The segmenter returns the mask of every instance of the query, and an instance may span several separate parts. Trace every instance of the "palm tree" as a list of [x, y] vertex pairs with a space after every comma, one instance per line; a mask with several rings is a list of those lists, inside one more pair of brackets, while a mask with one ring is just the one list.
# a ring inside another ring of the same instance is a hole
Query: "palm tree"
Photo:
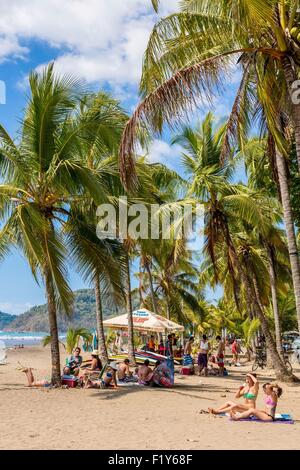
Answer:
[[298, 20], [296, 0], [250, 0], [246, 2], [221, 0], [184, 0], [181, 4], [181, 11], [160, 20], [154, 28], [145, 54], [144, 67], [140, 88], [143, 99], [134, 112], [124, 131], [120, 152], [121, 178], [127, 187], [135, 183], [133, 150], [140, 130], [146, 126], [154, 132], [161, 132], [164, 123], [171, 125], [182, 121], [187, 116], [186, 111], [200, 99], [210, 100], [216, 89], [221, 89], [227, 73], [232, 72], [234, 63], [241, 69], [242, 77], [228, 122], [220, 160], [225, 161], [234, 145], [238, 142], [242, 147], [250, 126], [252, 110], [257, 110], [257, 99], [262, 106], [277, 147], [277, 164], [280, 169], [280, 183], [289, 248], [298, 319], [300, 329], [300, 266], [298, 253], [295, 249], [295, 234], [289, 204], [287, 182], [283, 170], [283, 145], [281, 133], [277, 124], [278, 108], [284, 105], [286, 110], [291, 110], [292, 123], [295, 131], [296, 150], [299, 170], [300, 172], [300, 105], [293, 101], [294, 85], [300, 60], [299, 46], [293, 38], [293, 29]]
[[261, 327], [266, 341], [267, 348], [271, 358], [273, 367], [277, 378], [284, 381], [291, 382], [295, 381], [297, 379], [286, 369], [285, 365], [277, 351], [275, 342], [270, 331], [265, 311], [263, 296], [262, 291], [263, 291], [262, 280], [263, 279], [262, 272], [266, 267], [263, 262], [263, 259], [258, 249], [252, 245], [252, 240], [246, 235], [240, 238], [238, 251], [242, 261], [241, 266], [241, 276], [244, 284], [251, 293], [251, 296], [257, 318], [260, 320]]
[[[297, 22], [297, 0], [251, 0], [246, 3], [237, 0], [229, 1], [183, 0], [180, 11], [160, 20], [155, 26], [151, 35], [145, 55], [143, 75], [141, 82], [141, 93], [145, 99], [138, 107], [125, 131], [121, 156], [130, 158], [131, 135], [141, 116], [153, 127], [159, 130], [163, 121], [168, 123], [178, 118], [179, 112], [192, 102], [194, 96], [210, 95], [214, 86], [222, 83], [222, 73], [229, 70], [234, 59], [239, 56], [236, 64], [246, 64], [238, 94], [234, 104], [234, 111], [228, 123], [228, 132], [225, 144], [229, 144], [230, 138], [240, 126], [240, 122], [236, 119], [238, 109], [245, 98], [244, 94], [249, 82], [249, 65], [252, 61], [265, 63], [267, 69], [276, 66], [277, 76], [281, 81], [281, 88], [287, 89], [287, 94], [291, 97], [295, 90], [293, 84], [297, 77], [293, 66], [297, 67], [300, 62], [299, 46], [290, 33]], [[292, 114], [296, 137], [298, 162], [300, 170], [300, 142], [298, 132], [300, 107], [291, 100]], [[157, 11], [158, 2], [154, 1], [154, 6]]]
[[153, 250], [153, 266], [152, 273], [155, 296], [159, 305], [160, 310], [166, 310], [166, 318], [185, 323], [189, 323], [189, 313], [191, 310], [198, 319], [203, 315], [202, 305], [200, 301], [203, 297], [198, 280], [198, 271], [192, 260], [191, 253], [187, 246], [187, 242], [184, 238], [176, 240], [172, 239], [168, 240], [161, 240], [157, 245], [156, 250]]
[[[80, 339], [81, 338], [87, 342], [87, 343], [91, 343], [92, 341], [92, 335], [90, 331], [88, 329], [84, 328], [69, 328], [66, 335], [66, 340], [65, 344], [61, 341], [58, 342], [63, 345], [65, 349], [68, 354], [71, 354], [76, 347], [78, 346]], [[44, 337], [42, 341], [42, 345], [45, 347], [50, 344], [51, 344], [52, 339], [50, 335], [48, 335]]]
[[76, 200], [79, 204], [86, 194], [96, 201], [100, 199], [102, 194], [97, 173], [82, 162], [80, 150], [82, 144], [99, 125], [103, 116], [88, 115], [81, 119], [77, 111], [84, 96], [84, 90], [78, 80], [68, 76], [57, 78], [53, 71], [53, 65], [49, 65], [41, 74], [34, 72], [30, 74], [29, 81], [31, 94], [26, 109], [17, 143], [16, 144], [1, 125], [0, 129], [1, 149], [1, 169], [3, 182], [0, 186], [2, 224], [1, 239], [21, 248], [36, 279], [41, 275], [45, 284], [51, 340], [52, 374], [52, 383], [60, 385], [61, 381], [57, 319], [56, 315], [58, 307], [71, 314], [72, 308], [73, 296], [67, 281], [66, 261], [70, 250], [75, 249], [67, 241], [63, 231], [70, 225], [76, 226], [76, 221], [72, 220], [71, 208]]
[[[98, 239], [95, 232], [97, 207], [96, 201], [90, 200], [87, 198], [82, 205], [80, 214], [78, 208], [78, 201], [73, 211], [77, 223], [76, 227], [71, 227], [70, 234], [73, 238], [76, 232], [78, 240], [73, 240], [73, 246], [77, 246], [75, 257], [79, 265], [82, 265], [84, 278], [90, 280], [94, 287], [96, 304], [96, 318], [99, 354], [103, 363], [108, 362], [108, 355], [105, 341], [102, 306], [102, 295], [108, 292], [117, 301], [121, 301], [122, 296], [121, 277], [121, 271], [124, 266], [121, 255], [121, 244], [116, 240]], [[97, 174], [101, 182], [102, 198], [97, 203], [110, 203], [113, 197], [117, 197], [121, 189], [117, 164], [115, 157], [124, 125], [127, 118], [118, 102], [105, 93], [101, 92], [96, 94], [86, 95], [81, 105], [81, 113], [80, 118], [84, 120], [91, 116], [97, 116], [99, 125], [87, 138], [81, 148], [81, 161]], [[94, 251], [102, 253], [102, 259], [94, 256]], [[84, 241], [88, 239], [89, 243], [82, 246], [82, 232]], [[87, 259], [92, 263], [87, 267]]]
[[[224, 281], [226, 274], [229, 279], [237, 309], [241, 310], [241, 287], [245, 289], [248, 304], [251, 305], [254, 291], [258, 301], [254, 303], [256, 315], [260, 320], [264, 333], [268, 338], [267, 342], [277, 375], [287, 380], [291, 379], [278, 354], [266, 320], [260, 292], [258, 292], [257, 279], [266, 279], [265, 264], [261, 268], [260, 277], [255, 274], [249, 280], [249, 272], [245, 272], [244, 267], [247, 261], [239, 256], [239, 238], [238, 234], [240, 230], [252, 231], [256, 228], [266, 239], [270, 232], [271, 220], [268, 216], [270, 212], [270, 201], [265, 201], [254, 192], [241, 185], [231, 185], [229, 181], [232, 171], [231, 165], [226, 165], [220, 168], [220, 154], [222, 150], [222, 135], [224, 131], [224, 127], [214, 134], [211, 120], [212, 118], [210, 114], [204, 122], [200, 131], [194, 132], [188, 127], [177, 139], [184, 146], [183, 161], [188, 174], [189, 195], [193, 195], [203, 202], [205, 208], [204, 231], [206, 238], [204, 251], [211, 264], [216, 283]], [[222, 259], [222, 267], [220, 263], [220, 255]], [[256, 257], [257, 264], [260, 257]]]
[[133, 246], [129, 239], [124, 241], [123, 246], [124, 251], [125, 255], [125, 272], [124, 281], [125, 289], [126, 307], [128, 323], [128, 356], [131, 363], [134, 364], [136, 363], [135, 358], [134, 332], [133, 323], [133, 312], [131, 290], [131, 285], [130, 262], [130, 254]]

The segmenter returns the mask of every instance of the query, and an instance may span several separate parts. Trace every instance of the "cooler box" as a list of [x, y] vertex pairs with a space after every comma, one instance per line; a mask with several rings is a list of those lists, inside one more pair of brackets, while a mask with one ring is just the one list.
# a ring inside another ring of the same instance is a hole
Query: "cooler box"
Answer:
[[181, 374], [184, 375], [194, 375], [194, 369], [190, 367], [187, 367], [183, 366], [181, 370]]
[[78, 378], [74, 376], [66, 376], [66, 375], [62, 377], [62, 385], [66, 385], [70, 388], [76, 388], [78, 384]]

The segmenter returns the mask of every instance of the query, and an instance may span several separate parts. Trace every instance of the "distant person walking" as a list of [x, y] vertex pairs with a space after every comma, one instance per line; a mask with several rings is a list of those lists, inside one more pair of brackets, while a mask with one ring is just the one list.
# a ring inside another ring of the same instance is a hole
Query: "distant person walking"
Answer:
[[207, 376], [208, 370], [208, 353], [210, 348], [210, 344], [209, 343], [206, 335], [204, 334], [201, 341], [200, 342], [200, 347], [198, 356], [199, 376], [201, 375], [202, 370], [204, 370], [204, 375]]
[[240, 351], [240, 347], [238, 342], [237, 342], [236, 338], [235, 338], [231, 346], [231, 349], [233, 357], [233, 363], [236, 367], [237, 366], [239, 365], [238, 360]]

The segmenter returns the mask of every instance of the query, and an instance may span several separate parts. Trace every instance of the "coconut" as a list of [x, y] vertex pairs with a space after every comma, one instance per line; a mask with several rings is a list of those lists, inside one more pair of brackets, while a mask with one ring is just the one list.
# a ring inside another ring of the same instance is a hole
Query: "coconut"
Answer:
[[297, 37], [300, 31], [298, 27], [294, 27], [290, 30], [290, 34], [293, 39], [297, 39]]

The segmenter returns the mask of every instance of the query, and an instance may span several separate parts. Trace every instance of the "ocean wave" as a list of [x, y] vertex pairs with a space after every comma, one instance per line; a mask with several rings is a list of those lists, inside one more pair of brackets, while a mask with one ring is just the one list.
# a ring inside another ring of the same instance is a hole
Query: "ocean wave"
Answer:
[[[10, 334], [5, 333], [3, 334], [2, 335], [0, 331], [0, 340], [7, 341], [17, 341], [24, 342], [28, 341], [32, 342], [33, 341], [40, 341], [47, 335], [45, 334], [37, 336], [37, 335], [34, 336], [30, 335]], [[65, 339], [67, 337], [64, 335], [60, 335], [59, 337], [60, 341], [61, 339]]]
[[0, 335], [0, 339], [5, 340], [10, 340], [27, 341], [40, 341], [45, 337], [43, 336], [22, 336], [4, 335]]

